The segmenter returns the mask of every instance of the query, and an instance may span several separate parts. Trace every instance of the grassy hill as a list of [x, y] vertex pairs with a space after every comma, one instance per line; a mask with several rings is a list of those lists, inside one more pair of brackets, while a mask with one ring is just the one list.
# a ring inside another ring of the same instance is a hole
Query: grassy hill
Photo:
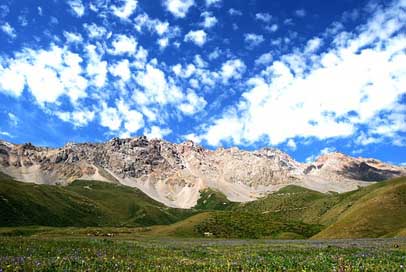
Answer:
[[137, 189], [115, 184], [93, 181], [76, 181], [68, 186], [57, 186], [39, 185], [18, 182], [0, 172], [0, 227], [28, 226], [79, 227], [142, 227], [137, 233], [143, 236], [204, 237], [204, 233], [210, 233], [217, 238], [254, 238], [303, 239], [307, 238], [322, 239], [327, 238], [406, 237], [406, 177], [374, 184], [345, 194], [331, 193], [325, 194], [296, 186], [288, 186], [257, 201], [246, 203], [234, 203], [228, 200], [224, 194], [210, 189], [201, 192], [201, 197], [193, 209], [187, 210], [169, 208], [158, 202], [153, 200]]
[[[402, 236], [406, 227], [406, 178], [402, 178], [383, 183], [377, 184], [365, 189], [368, 193], [359, 194], [355, 201], [347, 201], [355, 199], [349, 197], [333, 210], [339, 209], [340, 211], [335, 222], [327, 227], [326, 229], [314, 236], [315, 239], [326, 238], [348, 238], [371, 237], [391, 237]], [[347, 209], [342, 210], [342, 206], [346, 206]]]
[[0, 226], [17, 226], [32, 225], [55, 226], [144, 226], [173, 223], [193, 215], [196, 211], [169, 208], [160, 203], [153, 200], [137, 189], [115, 184], [93, 181], [76, 181], [67, 187], [30, 184], [15, 181], [3, 174], [0, 178]]
[[325, 194], [296, 186], [288, 186], [266, 197], [253, 202], [232, 205], [229, 210], [213, 213], [196, 225], [196, 233], [201, 235], [205, 232], [213, 233], [215, 237], [232, 238], [269, 238], [288, 239], [313, 237], [314, 239], [335, 238], [351, 238], [404, 237], [406, 226], [406, 177], [374, 184], [345, 194], [331, 193]]
[[232, 207], [237, 205], [238, 204], [227, 199], [227, 197], [222, 193], [218, 191], [210, 189], [205, 189], [200, 192], [200, 197], [198, 200], [196, 205], [195, 205], [194, 209], [201, 210], [226, 210], [232, 208]]

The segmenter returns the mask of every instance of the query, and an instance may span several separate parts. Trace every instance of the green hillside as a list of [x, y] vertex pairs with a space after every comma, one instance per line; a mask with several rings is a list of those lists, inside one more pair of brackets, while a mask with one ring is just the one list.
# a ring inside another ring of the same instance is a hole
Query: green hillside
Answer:
[[139, 190], [121, 185], [95, 181], [76, 181], [68, 186], [56, 186], [40, 185], [17, 182], [6, 175], [0, 173], [0, 227], [30, 226], [73, 227], [142, 227], [134, 232], [144, 236], [191, 237], [204, 237], [208, 233], [216, 238], [259, 238], [282, 239], [304, 239], [308, 238], [321, 239], [327, 238], [404, 237], [406, 233], [406, 177], [374, 184], [345, 194], [331, 193], [325, 194], [296, 186], [288, 186], [259, 200], [247, 203], [235, 203], [228, 200], [224, 194], [210, 189], [202, 191], [196, 206], [189, 210], [169, 208], [158, 202], [153, 200]]
[[348, 209], [341, 212], [335, 222], [314, 237], [315, 239], [326, 238], [349, 238], [384, 237], [392, 237], [401, 236], [406, 227], [406, 178], [402, 178], [367, 188], [369, 192], [361, 196], [353, 202], [344, 201]]
[[153, 200], [137, 189], [115, 184], [93, 181], [76, 181], [67, 187], [30, 184], [15, 181], [2, 174], [0, 178], [0, 226], [19, 226], [32, 225], [55, 226], [145, 226], [160, 224], [170, 224], [183, 219], [195, 213], [191, 210], [186, 210], [169, 208]]
[[200, 197], [198, 200], [196, 205], [195, 205], [194, 209], [201, 210], [224, 210], [229, 209], [237, 204], [228, 200], [226, 196], [222, 193], [211, 189], [205, 189], [200, 192]]

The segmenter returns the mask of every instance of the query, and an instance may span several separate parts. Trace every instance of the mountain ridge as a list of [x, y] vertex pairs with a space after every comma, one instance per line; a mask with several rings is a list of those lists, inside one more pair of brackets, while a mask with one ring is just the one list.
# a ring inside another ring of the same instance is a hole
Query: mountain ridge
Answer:
[[0, 140], [0, 171], [18, 180], [42, 184], [68, 184], [76, 179], [95, 180], [116, 183], [138, 188], [150, 197], [170, 207], [183, 208], [190, 208], [196, 205], [202, 190], [213, 189], [225, 194], [228, 199], [235, 202], [246, 202], [255, 200], [288, 185], [296, 185], [322, 192], [347, 192], [375, 182], [406, 175], [405, 168], [384, 163], [374, 159], [355, 158], [336, 152], [323, 155], [312, 163], [301, 163], [296, 161], [287, 154], [275, 148], [265, 148], [253, 151], [247, 151], [236, 148], [209, 150], [191, 141], [178, 144], [156, 139], [149, 140], [144, 136], [124, 139], [115, 138], [103, 143], [69, 143], [59, 148], [37, 147], [31, 144], [14, 144]]

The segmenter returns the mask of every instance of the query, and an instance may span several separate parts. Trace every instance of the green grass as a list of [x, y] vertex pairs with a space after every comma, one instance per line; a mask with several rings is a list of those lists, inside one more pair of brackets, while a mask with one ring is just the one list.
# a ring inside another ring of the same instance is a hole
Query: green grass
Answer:
[[215, 190], [209, 189], [205, 189], [200, 192], [200, 197], [197, 202], [196, 206], [194, 208], [198, 210], [225, 210], [229, 209], [237, 204], [228, 200], [226, 196], [222, 193]]
[[[248, 203], [234, 203], [228, 200], [224, 194], [210, 189], [201, 192], [201, 197], [193, 209], [186, 210], [169, 208], [158, 202], [153, 200], [139, 190], [121, 185], [94, 181], [76, 181], [68, 186], [53, 186], [29, 184], [14, 181], [9, 177], [0, 173], [0, 227], [33, 226], [78, 227], [107, 227], [130, 228], [139, 227], [135, 233], [145, 237], [204, 237], [205, 233], [211, 233], [214, 238], [255, 238], [292, 239], [321, 238], [404, 237], [406, 226], [406, 177], [374, 184], [345, 194], [331, 193], [325, 194], [296, 186], [288, 186], [259, 200]], [[11, 236], [28, 235], [39, 230], [34, 228], [17, 228], [7, 234]]]
[[353, 202], [347, 205], [348, 208], [339, 215], [335, 223], [329, 226], [323, 231], [315, 236], [315, 238], [347, 238], [370, 237], [384, 237], [401, 235], [406, 227], [406, 178], [399, 178], [384, 185], [380, 184], [368, 189], [369, 193], [363, 195]]
[[[360, 243], [356, 241], [335, 243], [330, 244], [321, 242], [307, 243], [302, 242], [292, 243], [269, 243], [265, 241], [195, 240], [151, 239], [124, 240], [92, 238], [72, 239], [74, 238], [0, 238], [0, 271], [11, 271], [166, 271], [170, 272], [183, 271], [404, 271], [406, 249], [403, 241], [369, 241]], [[398, 248], [393, 247], [394, 243], [400, 244]]]
[[[274, 215], [269, 213], [264, 214], [241, 212], [217, 212], [212, 214], [207, 218], [195, 226], [198, 233], [202, 236], [206, 233], [211, 233], [214, 237], [231, 238], [248, 238], [252, 239], [267, 238], [275, 239], [284, 237], [284, 233], [289, 239], [293, 237], [302, 239], [311, 237], [321, 230], [321, 226], [313, 224], [308, 224], [298, 221], [282, 221]], [[287, 235], [288, 232], [292, 235]]]
[[56, 226], [147, 226], [161, 224], [170, 224], [186, 218], [196, 213], [195, 211], [169, 208], [160, 203], [153, 200], [137, 189], [115, 184], [93, 181], [76, 181], [67, 187], [59, 186], [38, 185], [18, 182], [3, 176], [0, 181], [0, 226], [24, 226], [33, 225]]

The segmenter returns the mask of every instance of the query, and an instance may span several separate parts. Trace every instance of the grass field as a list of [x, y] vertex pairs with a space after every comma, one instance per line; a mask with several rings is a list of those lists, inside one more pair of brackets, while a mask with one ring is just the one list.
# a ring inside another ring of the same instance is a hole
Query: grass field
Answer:
[[369, 240], [295, 241], [247, 240], [162, 239], [149, 239], [135, 238], [131, 240], [114, 238], [56, 237], [37, 237], [0, 237], [0, 271], [168, 271], [172, 272], [177, 271], [405, 271], [406, 261], [406, 240], [395, 239]]

